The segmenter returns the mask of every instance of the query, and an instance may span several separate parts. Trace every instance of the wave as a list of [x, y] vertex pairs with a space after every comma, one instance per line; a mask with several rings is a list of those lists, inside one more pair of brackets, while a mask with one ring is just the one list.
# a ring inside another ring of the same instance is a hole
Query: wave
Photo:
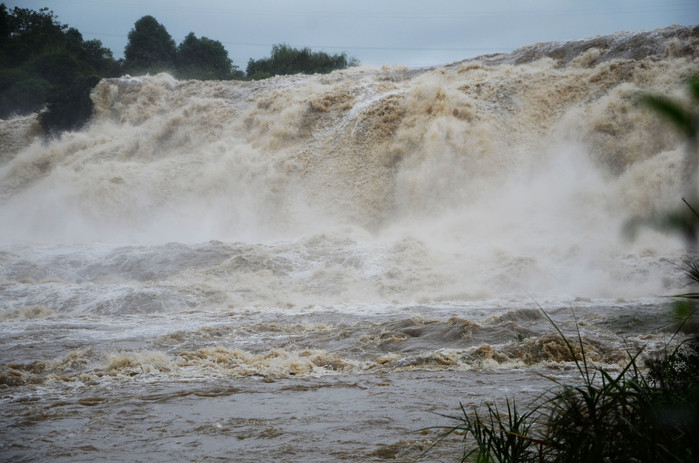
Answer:
[[[552, 369], [569, 369], [574, 359], [570, 350], [537, 308], [511, 311], [501, 311], [483, 320], [475, 321], [454, 316], [441, 318], [399, 315], [310, 322], [302, 317], [289, 323], [276, 321], [242, 322], [223, 315], [213, 324], [194, 329], [188, 322], [177, 324], [181, 329], [150, 338], [143, 348], [114, 349], [109, 342], [69, 351], [56, 357], [49, 346], [44, 361], [30, 360], [36, 352], [32, 346], [21, 346], [10, 361], [0, 366], [0, 388], [57, 383], [96, 383], [103, 380], [125, 383], [171, 380], [182, 381], [200, 378], [229, 378], [256, 377], [271, 381], [297, 376], [310, 377], [386, 374], [410, 371], [446, 371], [496, 369], [507, 371], [518, 368], [545, 367]], [[649, 322], [656, 329], [670, 320], [658, 316], [656, 308], [629, 306], [610, 307], [607, 316], [592, 313], [582, 314], [581, 323], [585, 323], [585, 334], [581, 339], [588, 361], [615, 367], [627, 365], [629, 345], [645, 345], [649, 356], [667, 347], [662, 332], [639, 336], [633, 332]], [[560, 326], [572, 335], [579, 325], [559, 319]], [[59, 325], [51, 328], [43, 327], [45, 337], [52, 330], [70, 330], [78, 327]], [[575, 342], [574, 353], [579, 361], [582, 354], [579, 345]], [[142, 327], [132, 326], [133, 333], [143, 334]], [[82, 326], [88, 338], [92, 335], [90, 326]]]

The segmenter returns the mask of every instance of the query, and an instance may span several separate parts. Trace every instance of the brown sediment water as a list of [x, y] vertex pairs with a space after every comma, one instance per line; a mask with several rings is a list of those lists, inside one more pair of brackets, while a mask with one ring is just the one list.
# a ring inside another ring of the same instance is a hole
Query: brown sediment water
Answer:
[[[437, 440], [439, 431], [424, 429], [450, 423], [442, 414], [459, 414], [459, 403], [476, 405], [513, 396], [526, 403], [551, 386], [550, 378], [574, 382], [573, 358], [541, 310], [545, 310], [568, 336], [581, 338], [588, 360], [615, 370], [641, 346], [649, 356], [665, 348], [675, 329], [666, 296], [683, 288], [678, 265], [684, 246], [679, 238], [644, 229], [633, 242], [621, 236], [624, 223], [634, 216], [677, 206], [684, 143], [665, 123], [636, 104], [640, 92], [662, 93], [683, 100], [684, 81], [698, 70], [696, 27], [674, 27], [656, 31], [526, 47], [507, 55], [489, 56], [429, 69], [355, 68], [326, 75], [277, 77], [257, 82], [177, 81], [167, 74], [102, 80], [91, 94], [97, 111], [85, 129], [50, 140], [38, 139], [32, 117], [0, 121], [0, 408], [0, 459], [16, 461], [266, 461], [277, 458], [305, 461], [413, 461]], [[458, 438], [441, 442], [423, 461], [457, 460], [461, 443]]]

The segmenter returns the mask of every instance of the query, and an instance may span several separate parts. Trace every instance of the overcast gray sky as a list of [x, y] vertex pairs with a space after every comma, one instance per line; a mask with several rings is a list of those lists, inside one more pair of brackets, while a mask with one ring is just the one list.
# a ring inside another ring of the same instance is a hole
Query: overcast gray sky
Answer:
[[122, 57], [128, 33], [139, 18], [150, 14], [163, 24], [178, 45], [189, 32], [222, 42], [234, 63], [244, 71], [248, 60], [269, 56], [272, 45], [284, 42], [296, 48], [308, 47], [333, 54], [344, 51], [364, 64], [376, 66], [398, 64], [414, 67], [444, 64], [484, 54], [510, 51], [525, 45], [540, 42], [569, 40], [616, 32], [649, 30], [674, 24], [699, 25], [699, 0], [491, 0], [487, 1], [457, 0], [253, 0], [20, 0], [3, 2], [10, 8], [17, 6], [34, 9], [47, 6], [54, 11], [60, 22], [77, 28], [85, 39], [100, 39], [118, 58]]

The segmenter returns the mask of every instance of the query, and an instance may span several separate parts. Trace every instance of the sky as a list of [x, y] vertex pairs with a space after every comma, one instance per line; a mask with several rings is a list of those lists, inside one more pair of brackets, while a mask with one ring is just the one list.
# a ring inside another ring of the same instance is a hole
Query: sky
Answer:
[[297, 48], [307, 47], [332, 54], [344, 52], [369, 66], [398, 65], [417, 67], [445, 64], [485, 54], [511, 51], [519, 47], [540, 42], [565, 41], [624, 31], [645, 31], [676, 24], [699, 25], [699, 0], [454, 0], [248, 0], [27, 0], [3, 1], [10, 9], [16, 6], [37, 10], [43, 6], [53, 10], [61, 23], [77, 28], [85, 40], [98, 39], [120, 59], [133, 25], [141, 16], [152, 15], [164, 26], [178, 45], [189, 32], [221, 42], [236, 66], [245, 71], [248, 60], [268, 57], [274, 44], [284, 43]]

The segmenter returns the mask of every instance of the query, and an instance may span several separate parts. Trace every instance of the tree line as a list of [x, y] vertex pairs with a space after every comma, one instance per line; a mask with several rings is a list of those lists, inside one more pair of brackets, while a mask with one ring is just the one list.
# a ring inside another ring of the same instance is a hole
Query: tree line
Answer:
[[61, 24], [53, 11], [43, 8], [37, 11], [16, 7], [10, 10], [5, 4], [0, 4], [0, 119], [47, 109], [40, 114], [40, 122], [47, 132], [78, 128], [88, 119], [92, 111], [89, 93], [101, 78], [162, 72], [170, 72], [178, 79], [221, 80], [256, 80], [278, 75], [302, 73], [325, 73], [359, 64], [356, 59], [347, 57], [345, 53], [330, 55], [324, 52], [314, 52], [307, 48], [296, 49], [284, 44], [274, 45], [270, 57], [256, 60], [250, 59], [244, 72], [234, 65], [222, 43], [190, 32], [178, 46], [163, 25], [150, 15], [138, 19], [129, 33], [123, 59], [115, 59], [113, 53], [98, 40], [85, 40], [77, 29]]
[[287, 75], [301, 73], [307, 74], [318, 73], [328, 73], [334, 70], [359, 65], [357, 58], [348, 58], [345, 53], [330, 55], [324, 52], [313, 52], [309, 48], [297, 49], [284, 44], [273, 45], [270, 57], [257, 60], [250, 59], [246, 69], [246, 76], [251, 79], [261, 79], [277, 75]]

